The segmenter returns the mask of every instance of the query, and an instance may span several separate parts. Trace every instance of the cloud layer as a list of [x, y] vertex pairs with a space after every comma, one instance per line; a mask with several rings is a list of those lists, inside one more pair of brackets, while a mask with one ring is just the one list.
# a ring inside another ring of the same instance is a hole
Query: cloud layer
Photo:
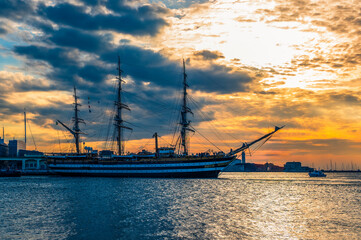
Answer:
[[[191, 108], [201, 111], [191, 118], [194, 127], [199, 127], [202, 134], [214, 139], [223, 150], [253, 139], [265, 132], [273, 124], [287, 124], [287, 128], [279, 136], [279, 140], [266, 146], [262, 160], [288, 158], [298, 160], [300, 155], [320, 159], [330, 151], [354, 160], [360, 153], [358, 148], [361, 110], [360, 66], [361, 36], [360, 4], [348, 1], [266, 1], [263, 5], [256, 2], [178, 1], [144, 1], [108, 0], [56, 1], [50, 3], [43, 1], [5, 0], [0, 3], [1, 66], [5, 66], [0, 73], [0, 117], [19, 138], [21, 131], [15, 125], [23, 120], [20, 116], [25, 106], [31, 112], [30, 116], [42, 145], [46, 147], [46, 138], [54, 138], [57, 128], [53, 123], [55, 119], [71, 119], [72, 88], [76, 84], [83, 104], [81, 114], [89, 123], [83, 127], [89, 134], [82, 139], [88, 142], [112, 138], [108, 125], [112, 118], [117, 56], [121, 58], [125, 90], [124, 99], [133, 110], [124, 119], [135, 126], [144, 126], [127, 135], [133, 139], [150, 138], [152, 131], [157, 131], [164, 136], [173, 136], [169, 125], [176, 126], [182, 79], [182, 58], [185, 58], [191, 96], [189, 100]], [[201, 139], [202, 144], [195, 145], [207, 151]], [[8, 59], [21, 64], [7, 64]], [[343, 144], [343, 151], [333, 149]], [[214, 133], [208, 130], [215, 127], [219, 129]]]

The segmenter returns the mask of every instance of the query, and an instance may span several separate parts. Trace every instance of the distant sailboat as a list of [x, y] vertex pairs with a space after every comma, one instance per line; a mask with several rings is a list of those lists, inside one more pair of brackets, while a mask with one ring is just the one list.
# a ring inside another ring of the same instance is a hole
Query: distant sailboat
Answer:
[[253, 145], [263, 140], [265, 142], [269, 140], [272, 135], [284, 127], [277, 127], [271, 132], [249, 143], [245, 143], [240, 147], [227, 153], [219, 152], [214, 154], [202, 153], [195, 155], [189, 155], [189, 145], [188, 132], [194, 132], [187, 117], [188, 113], [193, 113], [187, 104], [187, 92], [188, 86], [184, 59], [183, 62], [183, 93], [180, 124], [181, 125], [180, 136], [178, 143], [179, 153], [175, 152], [176, 147], [158, 147], [158, 137], [157, 133], [154, 134], [156, 149], [154, 153], [145, 152], [141, 152], [137, 154], [124, 155], [123, 136], [124, 129], [133, 130], [129, 127], [125, 125], [122, 116], [122, 109], [130, 110], [129, 106], [125, 105], [122, 101], [122, 82], [120, 64], [120, 60], [118, 56], [118, 80], [117, 97], [115, 103], [117, 112], [114, 121], [115, 128], [117, 139], [117, 155], [113, 154], [109, 155], [109, 151], [104, 151], [99, 154], [81, 155], [79, 149], [79, 134], [83, 133], [79, 130], [79, 124], [85, 120], [78, 118], [78, 104], [77, 99], [76, 90], [74, 87], [74, 126], [72, 130], [59, 120], [56, 121], [64, 127], [74, 136], [77, 154], [67, 154], [47, 156], [49, 168], [56, 174], [71, 176], [131, 177], [155, 177], [178, 178], [217, 178], [219, 174], [235, 159], [237, 154], [246, 150]]

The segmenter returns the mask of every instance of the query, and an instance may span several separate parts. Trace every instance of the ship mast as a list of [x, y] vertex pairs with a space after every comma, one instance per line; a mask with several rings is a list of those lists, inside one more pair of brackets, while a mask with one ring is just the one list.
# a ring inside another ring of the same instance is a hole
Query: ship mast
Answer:
[[74, 131], [75, 142], [77, 154], [81, 153], [80, 152], [79, 145], [79, 133], [81, 132], [79, 128], [79, 124], [80, 122], [84, 122], [84, 120], [79, 118], [78, 115], [79, 109], [78, 111], [78, 106], [82, 106], [77, 102], [78, 98], [76, 94], [76, 88], [74, 85], [74, 115], [73, 119], [74, 125], [73, 129]]
[[79, 118], [78, 113], [79, 111], [78, 106], [80, 106], [82, 105], [78, 103], [78, 98], [76, 94], [76, 88], [74, 85], [74, 116], [72, 119], [74, 123], [73, 130], [68, 127], [63, 123], [59, 120], [56, 121], [56, 124], [60, 123], [63, 127], [67, 129], [73, 135], [75, 139], [76, 150], [77, 154], [80, 154], [79, 141], [79, 134], [81, 134], [82, 133], [79, 127], [79, 123], [85, 123], [83, 119]]
[[187, 83], [187, 75], [185, 71], [185, 62], [183, 58], [183, 103], [181, 113], [181, 120], [180, 125], [182, 125], [181, 132], [181, 143], [180, 143], [183, 149], [183, 155], [188, 155], [188, 147], [189, 145], [187, 135], [187, 131], [191, 131], [193, 132], [195, 131], [189, 128], [191, 122], [187, 120], [187, 114], [188, 112], [193, 114], [190, 109], [187, 105], [187, 87], [189, 87]]
[[130, 111], [130, 107], [122, 103], [122, 81], [121, 75], [122, 71], [120, 67], [120, 58], [118, 55], [118, 69], [117, 67], [118, 73], [118, 78], [117, 76], [118, 81], [117, 98], [115, 102], [115, 106], [117, 107], [117, 113], [114, 119], [114, 124], [116, 128], [118, 154], [121, 155], [125, 154], [124, 153], [123, 134], [123, 129], [127, 129], [131, 130], [133, 129], [126, 126], [124, 126], [124, 122], [122, 118], [122, 108], [126, 109]]

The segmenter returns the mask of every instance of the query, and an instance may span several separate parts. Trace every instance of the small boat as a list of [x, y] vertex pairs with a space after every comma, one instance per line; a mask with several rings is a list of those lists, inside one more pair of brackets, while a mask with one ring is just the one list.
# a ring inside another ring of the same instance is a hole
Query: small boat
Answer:
[[313, 172], [309, 172], [309, 176], [312, 177], [326, 177], [326, 175], [323, 171], [319, 170], [314, 170]]
[[12, 169], [7, 169], [5, 170], [0, 170], [0, 177], [20, 177], [21, 175], [21, 171]]

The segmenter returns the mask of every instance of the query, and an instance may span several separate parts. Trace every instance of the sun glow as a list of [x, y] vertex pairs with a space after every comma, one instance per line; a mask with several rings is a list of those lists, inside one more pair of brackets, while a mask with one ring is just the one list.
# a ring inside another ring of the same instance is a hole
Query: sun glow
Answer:
[[[261, 68], [263, 67], [276, 66], [290, 62], [295, 56], [304, 54], [304, 50], [295, 48], [295, 46], [300, 46], [308, 42], [317, 37], [317, 33], [303, 31], [297, 27], [300, 23], [288, 23], [286, 28], [279, 24], [270, 24], [264, 21], [258, 21], [261, 16], [251, 11], [260, 8], [272, 8], [273, 4], [263, 4], [258, 3], [248, 4], [237, 2], [222, 2], [210, 6], [194, 13], [185, 13], [184, 17], [180, 19], [174, 19], [172, 27], [167, 29], [162, 42], [166, 45], [171, 45], [184, 51], [196, 51], [206, 49], [212, 51], [219, 51], [223, 53], [227, 61], [238, 58], [243, 65], [249, 65]], [[182, 38], [175, 38], [177, 32], [182, 34]]]
[[[252, 159], [273, 160], [302, 160], [306, 157], [321, 160], [328, 148], [350, 158], [359, 159], [361, 108], [361, 58], [359, 10], [361, 3], [354, 1], [242, 1], [236, 0], [196, 1], [167, 1], [152, 0], [126, 4], [146, 4], [147, 13], [133, 11], [135, 23], [129, 22], [124, 26], [105, 24], [97, 27], [62, 18], [44, 14], [27, 18], [26, 24], [12, 13], [0, 19], [6, 26], [0, 30], [3, 39], [0, 43], [0, 119], [5, 128], [5, 139], [23, 139], [23, 108], [27, 109], [29, 122], [39, 150], [46, 151], [74, 150], [72, 136], [61, 128], [54, 126], [54, 119], [60, 116], [69, 119], [73, 113], [71, 105], [74, 101], [72, 90], [73, 82], [78, 84], [82, 105], [80, 115], [88, 124], [81, 129], [85, 132], [98, 131], [101, 127], [106, 132], [104, 120], [112, 126], [113, 112], [106, 108], [105, 99], [112, 103], [110, 92], [116, 88], [115, 63], [106, 59], [111, 55], [119, 54], [124, 65], [124, 91], [131, 93], [127, 103], [135, 114], [124, 113], [125, 119], [132, 121], [134, 116], [141, 116], [137, 120], [144, 125], [152, 117], [150, 112], [158, 112], [151, 105], [161, 97], [170, 106], [178, 89], [175, 75], [181, 72], [180, 58], [186, 60], [190, 88], [188, 94], [198, 102], [206, 117], [199, 116], [194, 107], [194, 117], [189, 116], [194, 126], [221, 148], [228, 149], [246, 141], [254, 139], [278, 125], [286, 125], [260, 156]], [[81, 11], [84, 5], [84, 15], [93, 20], [95, 16], [108, 14], [121, 15], [102, 1], [93, 1], [95, 5], [87, 5], [86, 1], [51, 1], [52, 11], [65, 6]], [[126, 143], [127, 151], [153, 150], [153, 139], [143, 132]], [[198, 135], [191, 137], [191, 152], [203, 151], [213, 147]], [[105, 148], [105, 140], [98, 136], [83, 135], [82, 140], [89, 146], [99, 150]], [[96, 102], [95, 95], [103, 100], [92, 106], [94, 117], [97, 108], [102, 110], [90, 121], [84, 113], [87, 109], [87, 96], [82, 95], [82, 88], [86, 95], [94, 96], [89, 105]], [[65, 29], [79, 33], [80, 40], [59, 34]], [[223, 135], [221, 140], [210, 131], [214, 127]], [[168, 143], [174, 140], [168, 132], [162, 134]], [[38, 1], [22, 1], [30, 4], [35, 11]], [[143, 100], [132, 98], [138, 94], [148, 94]], [[104, 88], [110, 95], [102, 96]], [[34, 147], [30, 141], [28, 147]]]
[[[65, 102], [71, 104], [73, 100], [73, 96], [68, 92], [62, 91], [50, 91], [46, 92], [40, 91], [33, 91], [29, 92], [19, 92], [13, 93], [8, 96], [8, 101], [16, 104], [26, 106], [28, 102], [30, 104], [35, 104], [39, 106], [47, 106], [56, 105], [60, 102]], [[31, 108], [31, 105], [28, 107]]]

